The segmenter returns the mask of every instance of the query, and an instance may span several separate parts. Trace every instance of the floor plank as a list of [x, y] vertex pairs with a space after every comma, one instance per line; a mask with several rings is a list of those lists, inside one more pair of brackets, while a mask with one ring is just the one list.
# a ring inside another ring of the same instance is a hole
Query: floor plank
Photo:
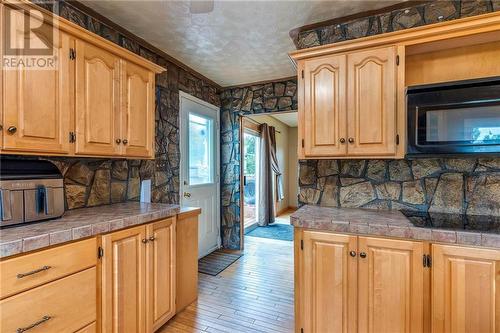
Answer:
[[199, 273], [199, 299], [173, 318], [157, 332], [159, 333], [186, 332], [198, 333], [203, 332], [251, 332], [288, 333], [294, 331], [293, 294], [293, 242], [251, 237], [245, 237], [245, 255], [215, 277]]

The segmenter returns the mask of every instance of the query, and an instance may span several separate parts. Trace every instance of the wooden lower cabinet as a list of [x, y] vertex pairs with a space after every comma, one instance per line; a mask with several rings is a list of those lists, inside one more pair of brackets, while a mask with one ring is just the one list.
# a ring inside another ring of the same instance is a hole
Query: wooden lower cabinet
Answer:
[[362, 237], [313, 231], [303, 231], [296, 244], [299, 257], [296, 276], [298, 290], [296, 331], [311, 332], [372, 332], [376, 333], [389, 332], [423, 332], [424, 290], [424, 269], [422, 263], [422, 257], [424, 253], [424, 243], [418, 242]]
[[145, 226], [136, 227], [112, 233], [102, 236], [102, 246], [104, 253], [102, 260], [102, 279], [101, 283], [102, 297], [102, 332], [145, 332], [145, 292], [146, 272], [145, 268], [146, 262], [146, 233]]
[[41, 286], [4, 299], [0, 303], [0, 332], [24, 332], [36, 327], [36, 332], [50, 332], [73, 333], [88, 325], [96, 320], [96, 306], [97, 302], [96, 295], [96, 267], [88, 269]]
[[500, 331], [500, 283], [500, 251], [494, 250], [442, 245], [432, 245], [432, 333], [451, 332], [459, 332], [482, 333]]
[[424, 286], [424, 268], [422, 262], [422, 258], [424, 254], [424, 244], [420, 242], [364, 237], [358, 237], [358, 332], [412, 332], [416, 333], [423, 332]]
[[356, 258], [349, 255], [350, 251], [356, 252], [357, 246], [357, 236], [338, 235], [320, 232], [313, 232], [305, 231], [303, 235], [303, 256], [300, 264], [302, 268], [299, 279], [301, 283], [301, 311], [300, 315], [302, 323], [300, 327], [306, 332], [356, 332], [357, 265]]
[[146, 311], [146, 332], [154, 332], [175, 315], [175, 252], [176, 248], [175, 235], [175, 217], [150, 224], [146, 227], [147, 236], [150, 243], [146, 249], [147, 264], [146, 265], [146, 290], [147, 294]]
[[102, 237], [102, 246], [104, 253], [102, 260], [102, 280], [101, 284], [102, 296], [102, 331], [111, 333], [144, 332], [153, 332], [162, 325], [175, 314], [175, 217], [108, 234]]

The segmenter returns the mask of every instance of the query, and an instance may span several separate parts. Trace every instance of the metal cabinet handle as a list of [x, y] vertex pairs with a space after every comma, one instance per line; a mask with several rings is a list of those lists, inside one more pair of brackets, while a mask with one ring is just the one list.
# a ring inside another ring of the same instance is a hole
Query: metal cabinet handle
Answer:
[[9, 126], [7, 130], [9, 134], [13, 134], [16, 133], [17, 129], [17, 127], [15, 126]]
[[351, 257], [356, 257], [356, 252], [354, 251], [350, 251], [349, 253]]
[[123, 139], [122, 141], [125, 146], [128, 142], [128, 140], [127, 139]]
[[350, 143], [354, 143], [354, 137], [353, 139], [352, 137], [348, 139], [349, 144]]
[[121, 139], [118, 138], [115, 140], [117, 144], [120, 144], [121, 143]]
[[22, 328], [17, 328], [16, 333], [22, 333], [32, 329], [46, 322], [53, 318], [50, 316], [46, 315], [42, 317], [42, 319], [26, 327]]
[[184, 197], [189, 198], [191, 197], [191, 193], [187, 192], [184, 192], [183, 196], [184, 194]]
[[340, 140], [340, 143], [345, 143], [346, 142], [345, 138], [340, 138], [339, 142]]
[[147, 239], [143, 239], [141, 240], [143, 244], [144, 242], [144, 244], [148, 243], [149, 240]]
[[21, 273], [17, 274], [17, 278], [20, 279], [25, 277], [28, 276], [41, 272], [45, 271], [53, 267], [50, 266], [44, 266], [40, 268], [26, 273]]
[[368, 255], [364, 252], [361, 252], [360, 255], [361, 258], [366, 258], [367, 256]]
[[154, 241], [157, 239], [153, 236], [151, 236], [150, 238], [149, 236], [149, 241]]

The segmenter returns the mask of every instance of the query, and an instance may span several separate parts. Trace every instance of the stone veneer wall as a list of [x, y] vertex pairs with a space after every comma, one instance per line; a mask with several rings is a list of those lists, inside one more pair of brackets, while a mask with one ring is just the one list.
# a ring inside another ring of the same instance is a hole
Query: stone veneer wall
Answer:
[[240, 245], [240, 176], [239, 117], [240, 113], [246, 114], [269, 113], [297, 109], [297, 88], [296, 79], [290, 80], [281, 80], [264, 84], [259, 84], [242, 87], [226, 89], [221, 92], [221, 189], [222, 209], [221, 213], [222, 219], [222, 240], [224, 248], [238, 249]]
[[494, 11], [500, 10], [500, 0], [441, 0], [437, 1], [425, 1], [424, 3], [410, 7], [395, 10], [334, 25], [327, 25], [300, 32], [294, 42], [298, 49], [302, 49], [315, 46], [328, 44], [368, 36], [411, 28], [424, 25], [482, 14]]
[[[330, 160], [315, 160], [299, 161], [299, 205], [310, 204], [337, 207], [358, 207], [406, 210], [422, 212], [439, 212], [472, 215], [486, 214], [500, 217], [500, 158], [465, 158], [451, 159], [377, 160], [352, 160], [348, 161]], [[410, 7], [387, 12], [334, 25], [327, 25], [300, 32], [295, 46], [300, 49], [420, 26], [428, 24], [487, 13], [500, 9], [500, 0], [470, 0], [452, 1], [445, 0], [426, 2]]]
[[141, 179], [152, 179], [152, 202], [179, 203], [179, 165], [180, 161], [179, 138], [179, 91], [181, 90], [215, 105], [220, 106], [220, 100], [216, 87], [149, 50], [139, 42], [124, 35], [95, 18], [64, 1], [35, 1], [36, 3], [70, 21], [160, 65], [167, 68], [168, 72], [156, 76], [156, 145], [155, 160], [130, 160], [75, 158], [47, 158], [55, 163], [64, 175], [66, 203], [67, 209], [93, 206], [139, 199]]
[[333, 207], [360, 207], [380, 209], [392, 209], [436, 213], [451, 213], [461, 215], [490, 215], [500, 217], [500, 157], [495, 158], [425, 159], [403, 160], [301, 160], [299, 170], [299, 205], [312, 204]]

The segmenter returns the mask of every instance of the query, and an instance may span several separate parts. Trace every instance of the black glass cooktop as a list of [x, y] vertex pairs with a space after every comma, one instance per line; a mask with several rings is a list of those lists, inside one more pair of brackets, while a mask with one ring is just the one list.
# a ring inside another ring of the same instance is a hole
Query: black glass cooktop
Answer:
[[444, 213], [433, 213], [421, 212], [402, 210], [402, 212], [415, 226], [422, 227], [428, 227], [455, 230], [474, 231], [483, 232], [500, 233], [500, 216], [478, 215], [468, 215]]

